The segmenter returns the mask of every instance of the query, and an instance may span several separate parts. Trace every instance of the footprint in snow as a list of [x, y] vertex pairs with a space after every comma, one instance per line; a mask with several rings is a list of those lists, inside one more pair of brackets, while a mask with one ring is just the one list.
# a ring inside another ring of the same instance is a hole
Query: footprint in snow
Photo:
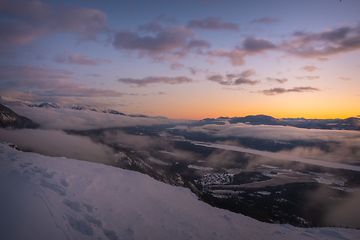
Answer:
[[43, 178], [40, 181], [40, 185], [53, 191], [59, 195], [62, 196], [66, 196], [67, 194], [66, 195], [66, 190], [61, 186], [55, 183], [51, 183], [47, 181]]
[[53, 178], [53, 177], [55, 173], [56, 172], [49, 172], [48, 169], [44, 168], [40, 168], [36, 166], [35, 166], [31, 169], [33, 173], [38, 173], [42, 175], [44, 177], [49, 178]]
[[84, 220], [80, 219], [76, 219], [69, 215], [66, 215], [66, 217], [67, 221], [72, 228], [76, 231], [77, 231], [85, 235], [92, 236], [94, 233], [94, 231], [92, 227]]
[[[78, 219], [68, 215], [65, 216], [69, 225], [76, 231], [77, 231], [85, 235], [92, 236], [94, 235], [94, 228], [100, 228], [103, 233], [109, 240], [118, 240], [120, 239], [116, 232], [108, 229], [103, 228], [103, 224], [102, 221], [88, 214], [84, 214], [86, 215], [83, 215], [83, 219]], [[85, 211], [92, 212], [94, 208], [94, 206], [89, 205], [89, 204], [72, 201], [68, 199], [63, 199], [63, 203], [67, 206], [72, 210], [76, 212], [83, 212]], [[128, 234], [132, 235], [134, 233], [132, 229], [130, 229], [128, 233]]]
[[91, 205], [83, 202], [79, 203], [79, 202], [72, 201], [68, 199], [63, 199], [63, 203], [71, 209], [77, 212], [81, 212], [87, 210], [85, 211], [92, 212], [93, 212], [94, 208], [95, 207]]
[[31, 163], [21, 163], [20, 162], [19, 167], [24, 168], [28, 167], [29, 166], [33, 164]]
[[67, 199], [63, 199], [63, 203], [71, 209], [76, 212], [82, 212], [82, 205], [77, 202], [72, 201]]
[[59, 183], [64, 187], [68, 187], [69, 185], [69, 184], [65, 178], [63, 178], [59, 180]]

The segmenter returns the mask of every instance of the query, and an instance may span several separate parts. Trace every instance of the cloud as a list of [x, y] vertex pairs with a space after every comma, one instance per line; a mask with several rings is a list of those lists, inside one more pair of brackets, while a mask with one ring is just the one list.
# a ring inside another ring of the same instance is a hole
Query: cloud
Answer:
[[37, 92], [29, 91], [25, 93], [19, 91], [11, 90], [0, 90], [0, 101], [8, 106], [24, 106], [23, 102], [31, 101], [29, 104], [46, 102], [59, 104], [61, 106], [71, 106], [75, 105], [82, 106], [90, 106], [99, 109], [115, 108], [124, 105], [120, 104], [117, 104], [107, 99], [106, 100], [94, 98], [73, 96], [59, 96], [47, 94], [48, 95], [39, 95]]
[[289, 80], [285, 78], [279, 79], [281, 78], [272, 78], [268, 77], [266, 78], [268, 81], [272, 81], [277, 82], [281, 84], [286, 82]]
[[194, 39], [192, 40], [190, 40], [186, 46], [186, 49], [200, 48], [204, 47], [206, 48], [210, 48], [211, 46], [211, 45], [208, 41], [204, 40], [200, 40]]
[[195, 48], [210, 47], [210, 43], [205, 40], [196, 39], [194, 31], [182, 26], [170, 26], [163, 28], [156, 23], [149, 25], [143, 25], [140, 27], [142, 30], [151, 31], [151, 35], [144, 35], [139, 32], [135, 32], [129, 29], [120, 31], [115, 34], [115, 38], [113, 42], [113, 47], [118, 50], [135, 51], [139, 52], [139, 57], [143, 57], [147, 56], [156, 60], [162, 61], [167, 60], [171, 60], [175, 58], [183, 58], [191, 50]]
[[208, 51], [202, 54], [206, 55], [211, 58], [216, 57], [224, 58], [228, 58], [230, 62], [233, 66], [241, 66], [245, 64], [245, 57], [250, 56], [256, 55], [257, 54], [262, 53], [268, 50], [276, 50], [277, 46], [269, 41], [265, 39], [248, 37], [249, 38], [245, 38], [242, 42], [242, 47], [238, 47], [229, 51], [222, 49]]
[[346, 77], [339, 77], [339, 79], [346, 81], [350, 80], [352, 78]]
[[234, 66], [241, 66], [245, 64], [245, 62], [246, 52], [240, 49], [235, 49], [228, 51], [223, 49], [219, 49], [217, 50], [208, 51], [207, 50], [206, 55], [210, 57], [210, 59], [214, 57], [227, 58], [229, 59], [230, 63]]
[[76, 97], [92, 97], [90, 98], [96, 97], [100, 98], [101, 97], [120, 97], [124, 96], [124, 94], [113, 90], [94, 88], [86, 88], [78, 87], [80, 88], [75, 88], [59, 89], [59, 88], [37, 93], [41, 96], [55, 96]]
[[3, 80], [45, 80], [66, 79], [70, 79], [73, 72], [66, 70], [59, 69], [55, 69], [40, 67], [32, 65], [27, 65], [23, 66], [21, 65], [2, 65], [0, 68], [0, 79]]
[[51, 89], [58, 88], [62, 89], [77, 88], [86, 86], [86, 85], [70, 81], [60, 79], [58, 80], [19, 80], [7, 82], [6, 85], [9, 87], [27, 87], [32, 88], [47, 89]]
[[70, 32], [79, 35], [78, 41], [83, 41], [88, 40], [97, 41], [97, 35], [103, 33], [108, 33], [109, 29], [105, 26], [107, 15], [100, 10], [83, 8], [75, 6], [67, 7], [56, 7], [44, 2], [38, 1], [10, 0], [3, 0], [1, 3], [0, 14], [6, 15], [9, 20], [3, 23], [0, 28], [0, 40], [8, 45], [21, 44], [26, 44], [39, 38], [59, 32]]
[[175, 84], [190, 83], [194, 81], [190, 78], [184, 76], [174, 77], [156, 77], [150, 76], [142, 79], [124, 78], [119, 78], [118, 81], [127, 84], [134, 84], [138, 86], [136, 87], [144, 87], [149, 85], [150, 84], [156, 84], [160, 83], [167, 84]]
[[279, 22], [281, 20], [278, 18], [271, 18], [267, 17], [263, 17], [261, 18], [255, 19], [249, 22], [249, 23], [254, 24], [271, 24]]
[[[37, 98], [48, 96], [74, 97], [121, 97], [125, 94], [117, 92], [113, 90], [107, 90], [96, 88], [88, 88], [86, 84], [81, 84], [74, 82], [60, 79], [58, 80], [15, 80], [7, 82], [5, 85], [9, 87], [21, 87], [36, 88], [42, 91], [36, 91], [32, 92], [33, 95], [37, 95]], [[29, 98], [25, 100], [30, 100]]]
[[210, 17], [203, 19], [194, 19], [189, 21], [187, 25], [187, 27], [191, 28], [195, 28], [209, 30], [237, 30], [239, 29], [239, 25], [234, 23], [226, 22], [222, 22], [220, 18]]
[[[121, 130], [115, 129], [103, 131], [101, 141], [111, 146], [115, 146], [130, 147], [135, 150], [143, 152], [142, 155], [145, 158], [149, 157], [151, 153], [154, 157], [161, 155], [161, 159], [167, 162], [174, 162], [172, 163], [183, 161], [188, 162], [192, 162], [198, 160], [198, 156], [190, 151], [182, 150], [174, 148], [173, 142], [158, 136], [152, 135], [154, 136], [138, 135], [128, 134]], [[168, 154], [163, 152], [157, 153], [153, 151], [155, 149], [159, 150], [162, 149], [172, 154]]]
[[140, 151], [150, 151], [154, 149], [163, 148], [167, 148], [163, 146], [168, 146], [170, 145], [168, 141], [167, 141], [162, 138], [154, 136], [143, 136], [128, 134], [120, 130], [113, 130], [111, 131], [106, 131], [104, 132], [102, 141], [103, 141], [107, 144], [112, 145], [116, 144], [122, 146], [127, 147], [131, 146], [134, 149]]
[[254, 85], [260, 82], [258, 81], [254, 81], [249, 79], [243, 78], [239, 78], [234, 81], [234, 85], [238, 85], [245, 84]]
[[94, 162], [106, 163], [110, 164], [111, 162], [110, 158], [114, 151], [108, 146], [98, 143], [93, 143], [89, 137], [69, 135], [62, 131], [50, 130], [43, 130], [39, 129], [35, 130], [30, 129], [16, 130], [10, 130], [0, 129], [0, 141], [5, 142], [10, 142], [15, 144], [22, 150], [36, 152], [48, 156], [72, 158]]
[[224, 76], [220, 74], [214, 74], [216, 75], [212, 75], [207, 78], [208, 80], [221, 83], [224, 79]]
[[301, 80], [304, 79], [311, 80], [318, 79], [321, 77], [317, 76], [298, 76], [294, 78]]
[[305, 66], [300, 69], [310, 72], [312, 72], [321, 68], [316, 68], [318, 67], [311, 65], [307, 65], [309, 66]]
[[36, 88], [40, 90], [27, 93], [21, 93], [17, 91], [12, 91], [8, 89], [6, 92], [2, 91], [2, 94], [10, 95], [12, 97], [28, 100], [39, 99], [46, 96], [75, 97], [120, 97], [125, 94], [117, 92], [116, 91], [96, 88], [89, 88], [88, 85], [66, 80], [71, 78], [72, 72], [66, 70], [45, 68], [31, 65], [23, 66], [16, 66], [6, 65], [4, 66], [0, 66], [0, 80], [5, 83], [2, 85], [12, 88], [26, 87], [29, 88]]
[[38, 100], [42, 98], [38, 95], [32, 92], [28, 92], [26, 93], [18, 91], [12, 90], [6, 89], [8, 90], [0, 90], [0, 97], [3, 98], [3, 97], [13, 99], [30, 100]]
[[35, 27], [30, 25], [26, 23], [8, 23], [0, 26], [0, 40], [10, 45], [17, 44], [25, 44], [41, 37], [42, 37], [48, 33], [45, 29]]
[[20, 115], [25, 116], [40, 124], [41, 129], [51, 129], [74, 130], [85, 130], [105, 128], [125, 127], [132, 126], [146, 126], [168, 124], [172, 124], [177, 121], [163, 118], [152, 118], [132, 117], [99, 112], [85, 111], [79, 111], [71, 109], [61, 108], [57, 109], [47, 108], [48, 109], [41, 108], [22, 106], [11, 106], [11, 109]]
[[[316, 59], [320, 61], [327, 61], [329, 56], [360, 50], [360, 26], [356, 27], [340, 27], [315, 33], [310, 32], [295, 32], [290, 40], [286, 40], [280, 43], [276, 44], [266, 39], [248, 37], [243, 40], [241, 45], [231, 50], [220, 49], [203, 52], [201, 54], [209, 57], [208, 62], [214, 63], [213, 58], [227, 58], [233, 66], [241, 66], [245, 64], [245, 58], [249, 56], [253, 56], [267, 51], [274, 50], [287, 53], [291, 56], [295, 56], [305, 58]], [[314, 66], [304, 66], [302, 69], [310, 72], [319, 69]]]
[[360, 135], [358, 131], [340, 130], [329, 130], [305, 129], [287, 126], [255, 125], [250, 125], [242, 123], [238, 123], [236, 124], [214, 125], [207, 125], [189, 128], [185, 131], [194, 132], [202, 132], [217, 137], [247, 137], [259, 139], [287, 141], [307, 141], [311, 142], [318, 141], [322, 141], [326, 146], [326, 150], [315, 147], [297, 147], [290, 150], [284, 150], [279, 153], [295, 156], [298, 156], [303, 158], [320, 159], [325, 161], [342, 162], [354, 162], [354, 160], [360, 159]]
[[175, 62], [171, 63], [170, 68], [173, 70], [178, 70], [183, 68], [184, 66], [185, 65], [180, 63], [177, 61], [173, 61]]
[[106, 33], [109, 31], [105, 24], [107, 19], [107, 15], [103, 12], [99, 10], [95, 9], [88, 9], [75, 6], [69, 7], [63, 7], [58, 9], [57, 14], [57, 21], [55, 21], [54, 28], [64, 31], [68, 31], [80, 34], [80, 40], [89, 40], [96, 41], [97, 39], [96, 35], [102, 33]]
[[289, 141], [296, 140], [302, 140], [306, 141], [313, 140], [326, 141], [330, 142], [334, 141], [341, 142], [349, 140], [356, 140], [356, 142], [360, 140], [360, 134], [358, 131], [340, 130], [330, 130], [308, 129], [298, 128], [289, 126], [269, 125], [252, 125], [241, 123], [236, 124], [214, 125], [206, 125], [198, 127], [193, 127], [188, 129], [188, 131], [192, 131], [194, 132], [199, 131], [210, 134], [213, 134], [217, 136], [222, 136], [226, 137], [230, 136], [245, 137], [252, 137], [260, 139], [277, 140]]
[[254, 52], [256, 53], [261, 52], [267, 50], [275, 49], [276, 47], [274, 44], [269, 41], [265, 39], [255, 38], [247, 38], [242, 41], [243, 48], [241, 49], [243, 49], [250, 52]]
[[191, 75], [195, 75], [199, 72], [200, 72], [204, 71], [195, 67], [189, 67], [187, 68], [190, 72], [191, 73], [193, 74]]
[[[350, 227], [355, 229], [356, 228], [360, 225], [360, 221], [358, 216], [360, 215], [360, 211], [358, 207], [358, 204], [360, 200], [360, 196], [359, 189], [356, 189], [356, 192], [350, 194], [350, 196], [346, 197], [344, 202], [339, 203], [334, 206], [332, 206], [330, 210], [327, 212], [325, 217], [324, 217], [326, 224], [338, 226], [343, 226]], [[324, 197], [323, 193], [320, 197]]]
[[274, 95], [286, 93], [291, 92], [296, 92], [300, 93], [304, 92], [308, 92], [321, 91], [317, 88], [309, 87], [309, 86], [307, 87], [295, 87], [290, 89], [280, 88], [274, 88], [267, 90], [259, 91], [262, 93], [266, 95]]
[[158, 23], [154, 22], [150, 22], [150, 23], [142, 25], [139, 25], [138, 27], [138, 31], [141, 32], [141, 31], [145, 32], [149, 32], [156, 33], [162, 31], [162, 28]]
[[219, 74], [215, 74], [207, 77], [207, 79], [211, 81], [216, 82], [222, 85], [240, 85], [245, 84], [254, 85], [260, 82], [259, 81], [255, 81], [248, 78], [256, 74], [254, 69], [248, 69], [239, 74], [228, 74], [224, 77], [223, 75]]
[[82, 54], [69, 55], [65, 54], [68, 52], [66, 51], [62, 53], [54, 56], [53, 60], [54, 62], [63, 64], [65, 63], [69, 64], [86, 65], [93, 66], [97, 66], [101, 64], [101, 62], [104, 62], [111, 63], [111, 60], [107, 59], [103, 59], [99, 58], [92, 59], [87, 56]]
[[71, 64], [87, 65], [91, 65], [95, 66], [100, 65], [100, 58], [93, 59], [89, 59], [86, 55], [81, 55], [75, 54], [77, 55], [70, 55], [68, 58], [68, 62]]
[[334, 29], [329, 29], [319, 32], [306, 32], [298, 31], [293, 34], [293, 39], [286, 41], [284, 41], [281, 45], [282, 50], [292, 55], [304, 58], [316, 59], [323, 60], [327, 60], [327, 57], [335, 55], [360, 50], [360, 26], [354, 27], [345, 27], [338, 27]]

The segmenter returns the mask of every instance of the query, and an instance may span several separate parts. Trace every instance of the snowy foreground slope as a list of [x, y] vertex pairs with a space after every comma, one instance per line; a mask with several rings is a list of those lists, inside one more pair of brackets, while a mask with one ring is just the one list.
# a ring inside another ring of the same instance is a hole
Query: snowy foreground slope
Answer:
[[360, 239], [360, 231], [351, 229], [329, 228], [318, 228], [306, 229], [298, 228], [288, 225], [280, 225], [263, 223], [245, 216], [220, 209], [214, 208], [198, 200], [188, 189], [170, 186], [154, 180], [146, 175], [100, 164], [63, 158], [51, 158], [32, 153], [19, 152], [4, 143], [0, 143], [0, 239], [35, 239], [39, 240], [48, 239], [159, 239]]

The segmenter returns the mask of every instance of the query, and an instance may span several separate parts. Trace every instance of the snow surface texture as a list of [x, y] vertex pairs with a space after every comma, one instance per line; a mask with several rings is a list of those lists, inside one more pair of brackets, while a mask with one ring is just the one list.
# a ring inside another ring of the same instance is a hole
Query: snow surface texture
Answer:
[[45, 157], [38, 154], [20, 152], [3, 143], [0, 144], [0, 239], [12, 240], [33, 239], [111, 239], [240, 239], [360, 239], [360, 231], [352, 229], [330, 228], [314, 228], [308, 229], [298, 228], [288, 225], [280, 225], [263, 223], [245, 216], [220, 209], [214, 208], [198, 200], [188, 189], [170, 186], [154, 180], [146, 175], [100, 164], [70, 159]]

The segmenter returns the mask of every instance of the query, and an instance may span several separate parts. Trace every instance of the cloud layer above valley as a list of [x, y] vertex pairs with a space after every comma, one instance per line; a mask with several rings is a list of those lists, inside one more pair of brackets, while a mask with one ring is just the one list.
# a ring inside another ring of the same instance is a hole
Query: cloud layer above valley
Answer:
[[287, 126], [252, 125], [237, 123], [238, 124], [215, 125], [208, 125], [188, 128], [186, 131], [193, 132], [205, 133], [223, 140], [228, 138], [237, 137], [241, 138], [244, 137], [259, 139], [263, 139], [275, 141], [283, 141], [278, 144], [287, 144], [286, 141], [303, 141], [313, 143], [317, 141], [321, 141], [327, 146], [325, 150], [315, 146], [296, 147], [291, 150], [283, 150], [283, 153], [303, 157], [316, 158], [328, 161], [333, 161], [353, 163], [358, 162], [360, 158], [360, 132], [356, 131], [342, 130], [327, 130], [305, 129]]
[[22, 151], [29, 151], [38, 153], [44, 155], [51, 156], [72, 158], [76, 159], [108, 164], [112, 164], [111, 155], [115, 152], [109, 147], [99, 143], [94, 143], [87, 137], [69, 135], [62, 131], [58, 130], [41, 130], [39, 129], [35, 130], [31, 129], [11, 130], [0, 129], [0, 141], [16, 144]]
[[105, 128], [135, 126], [145, 126], [167, 124], [179, 122], [181, 120], [171, 120], [163, 118], [154, 118], [134, 117], [124, 116], [113, 114], [83, 110], [77, 110], [61, 108], [57, 109], [51, 108], [44, 108], [11, 106], [13, 107], [10, 108], [20, 115], [25, 116], [40, 124], [42, 129], [51, 129], [74, 130], [85, 130]]

